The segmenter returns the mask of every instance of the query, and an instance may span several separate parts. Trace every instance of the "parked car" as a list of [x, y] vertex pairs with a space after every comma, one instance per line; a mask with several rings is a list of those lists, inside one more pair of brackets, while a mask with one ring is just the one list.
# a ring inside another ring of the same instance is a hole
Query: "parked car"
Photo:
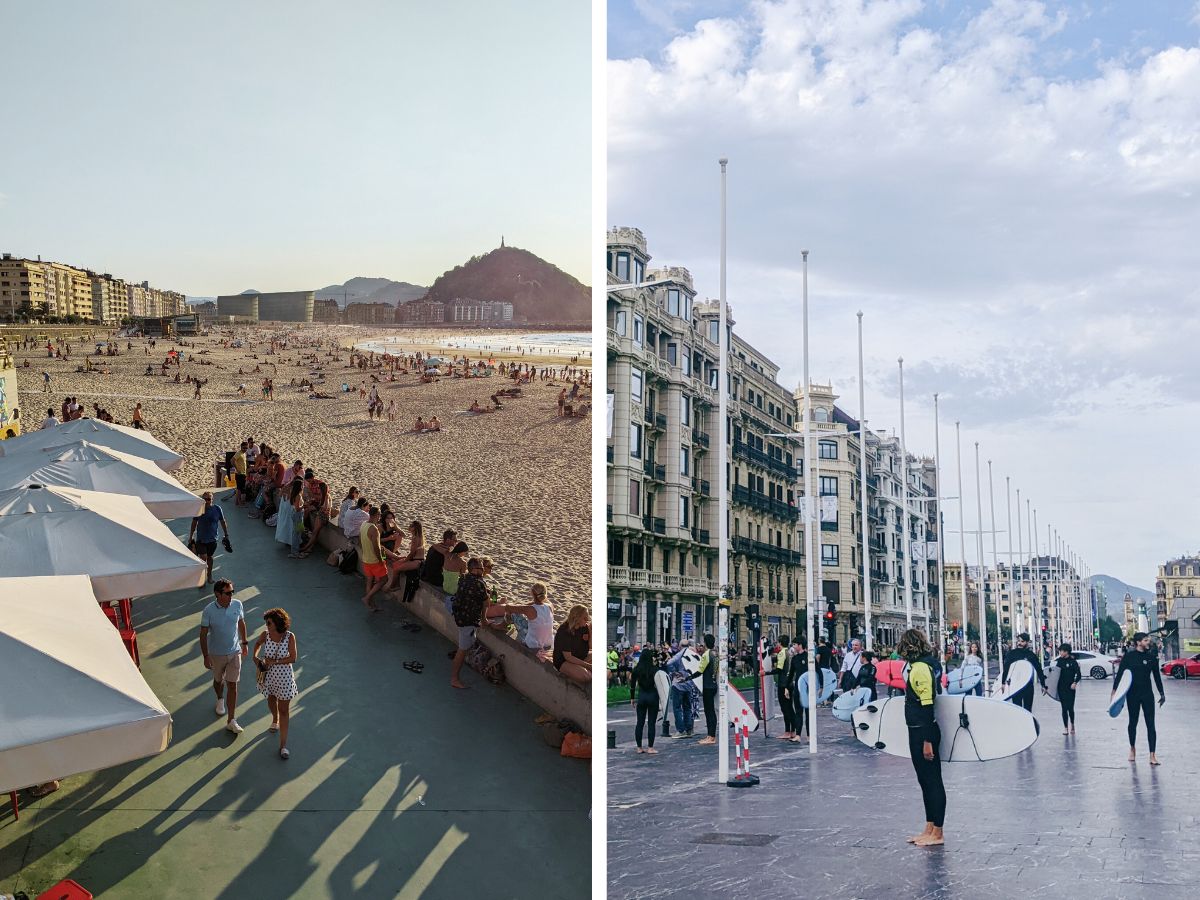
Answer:
[[1200, 677], [1200, 653], [1190, 657], [1182, 657], [1168, 661], [1162, 665], [1162, 673], [1178, 679]]
[[[1103, 680], [1115, 672], [1120, 661], [1091, 651], [1077, 650], [1072, 653], [1079, 665], [1082, 675], [1091, 677], [1097, 680]], [[1047, 673], [1053, 665], [1053, 660], [1050, 665], [1046, 667]]]

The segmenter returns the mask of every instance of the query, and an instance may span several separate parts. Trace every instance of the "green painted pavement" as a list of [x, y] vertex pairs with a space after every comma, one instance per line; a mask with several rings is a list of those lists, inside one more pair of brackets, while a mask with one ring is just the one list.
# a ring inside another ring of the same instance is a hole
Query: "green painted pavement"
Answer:
[[[236, 737], [224, 731], [198, 650], [199, 615], [212, 593], [191, 590], [134, 601], [143, 675], [174, 716], [174, 739], [165, 753], [130, 765], [67, 779], [60, 791], [40, 801], [24, 800], [20, 821], [0, 811], [0, 892], [37, 892], [69, 876], [102, 898], [232, 898], [563, 897], [590, 890], [590, 763], [561, 757], [542, 742], [533, 720], [541, 711], [510, 688], [496, 688], [465, 669], [469, 692], [449, 687], [449, 643], [426, 628], [415, 635], [400, 629], [405, 619], [393, 608], [372, 616], [361, 604], [362, 579], [341, 575], [317, 557], [292, 561], [269, 530], [225, 501], [236, 553], [218, 555], [213, 577], [229, 577], [246, 606], [251, 645], [262, 628], [262, 612], [279, 604], [290, 611], [301, 654], [295, 669], [302, 694], [293, 703], [288, 762], [279, 759], [265, 699], [256, 693], [252, 664], [244, 666], [237, 715], [246, 732]], [[410, 674], [401, 663], [415, 659], [426, 663], [424, 674]]]

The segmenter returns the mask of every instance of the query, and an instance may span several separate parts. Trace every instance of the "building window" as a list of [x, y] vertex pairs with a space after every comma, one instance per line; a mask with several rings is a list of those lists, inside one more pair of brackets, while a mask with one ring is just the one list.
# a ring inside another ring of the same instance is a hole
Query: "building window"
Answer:
[[680, 496], [679, 501], [679, 522], [681, 528], [689, 528], [689, 498]]
[[643, 374], [638, 368], [631, 368], [631, 397], [633, 401], [641, 403], [643, 399]]
[[683, 299], [683, 318], [690, 323], [692, 319], [692, 297], [685, 295]]
[[667, 344], [667, 361], [672, 366], [678, 365], [678, 345], [673, 342]]
[[685, 345], [683, 349], [681, 360], [682, 371], [684, 376], [690, 377], [692, 373], [691, 368], [692, 361], [691, 358], [690, 348]]
[[715, 344], [719, 344], [719, 321], [716, 317], [708, 321], [708, 338], [711, 343]]
[[823, 566], [839, 566], [839, 546], [836, 544], [821, 544], [821, 562]]
[[618, 253], [616, 256], [616, 264], [615, 275], [618, 280], [627, 282], [629, 279], [629, 268], [630, 258], [628, 253]]
[[682, 476], [690, 476], [690, 454], [688, 448], [685, 447], [681, 447], [680, 452], [680, 471]]
[[630, 438], [630, 457], [638, 459], [642, 458], [642, 426], [638, 423], [631, 423]]
[[813, 417], [815, 422], [822, 423], [826, 423], [829, 419], [829, 415], [827, 410], [820, 407], [818, 407], [813, 410]]
[[634, 315], [633, 320], [633, 329], [632, 336], [634, 344], [639, 347], [643, 347], [643, 317]]
[[680, 290], [673, 288], [667, 290], [667, 308], [668, 314], [678, 317], [680, 314]]
[[641, 482], [638, 480], [631, 480], [629, 486], [629, 494], [630, 514], [635, 515], [640, 515], [641, 511], [640, 497], [641, 495]]
[[622, 309], [616, 311], [615, 320], [615, 326], [614, 330], [622, 337], [626, 335], [627, 319], [627, 312]]
[[680, 407], [681, 415], [681, 424], [684, 426], [690, 426], [691, 422], [690, 409], [690, 398], [686, 395], [681, 395], [681, 403]]
[[645, 281], [644, 271], [645, 271], [643, 262], [635, 258], [634, 263], [634, 283], [641, 283]]
[[818, 442], [819, 458], [827, 460], [838, 460], [838, 449], [836, 441], [829, 441], [823, 440]]
[[820, 481], [819, 488], [821, 496], [837, 496], [838, 492], [838, 478], [835, 476], [820, 476]]

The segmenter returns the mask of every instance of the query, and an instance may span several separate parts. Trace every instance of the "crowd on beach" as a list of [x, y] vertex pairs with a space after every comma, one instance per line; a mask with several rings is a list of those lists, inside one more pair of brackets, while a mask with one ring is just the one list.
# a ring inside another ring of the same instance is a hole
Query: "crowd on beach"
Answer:
[[[336, 529], [350, 543], [356, 562], [361, 564], [365, 581], [362, 602], [372, 612], [380, 611], [379, 599], [394, 592], [400, 604], [411, 603], [422, 583], [441, 591], [460, 632], [451, 670], [451, 684], [464, 689], [459, 672], [481, 626], [510, 633], [533, 654], [549, 660], [563, 676], [582, 684], [591, 684], [590, 619], [586, 605], [574, 605], [556, 632], [553, 611], [544, 583], [532, 583], [526, 604], [503, 600], [493, 573], [494, 563], [488, 556], [474, 556], [454, 528], [443, 530], [440, 542], [427, 543], [424, 524], [418, 518], [402, 523], [388, 501], [374, 502], [353, 485], [337, 505], [326, 481], [299, 459], [287, 466], [278, 450], [250, 436], [224, 458], [236, 507], [245, 507], [250, 518], [261, 519], [274, 529], [275, 540], [289, 548], [288, 558], [300, 560], [312, 553], [325, 529]], [[210, 534], [197, 550], [211, 570], [216, 534]]]

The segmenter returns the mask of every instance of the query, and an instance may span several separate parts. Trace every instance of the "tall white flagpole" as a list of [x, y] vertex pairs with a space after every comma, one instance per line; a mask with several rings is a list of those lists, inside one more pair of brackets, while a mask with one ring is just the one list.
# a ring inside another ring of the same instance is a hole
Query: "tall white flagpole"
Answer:
[[968, 636], [969, 607], [968, 600], [968, 567], [965, 549], [965, 536], [966, 528], [961, 458], [960, 424], [957, 420], [955, 424], [956, 438], [956, 455], [960, 530], [960, 555], [962, 568], [961, 573], [961, 602], [963, 645], [964, 656], [969, 641]]
[[[989, 485], [989, 508], [991, 521], [992, 543], [992, 552], [994, 576], [997, 580], [1000, 573], [998, 562], [997, 542], [995, 520], [994, 495], [992, 461], [988, 459]], [[1003, 633], [1001, 615], [1001, 601], [1002, 591], [997, 590], [997, 595], [994, 599], [996, 614], [997, 655], [998, 661], [1003, 659]], [[1011, 573], [1010, 571], [1008, 582], [1011, 608]]]
[[1028, 571], [1025, 564], [1025, 536], [1021, 531], [1021, 490], [1019, 486], [1016, 490], [1016, 558], [1021, 565], [1020, 585], [1021, 589], [1021, 631], [1027, 631], [1030, 626], [1028, 626], [1028, 609], [1025, 604], [1025, 572]]
[[942, 634], [941, 647], [943, 655], [947, 647], [949, 632], [946, 623], [945, 585], [944, 576], [944, 552], [943, 547], [945, 516], [944, 517], [942, 486], [940, 470], [940, 435], [938, 401], [938, 394], [934, 393], [935, 428], [935, 467], [937, 531], [937, 570], [939, 601], [939, 621]]
[[988, 646], [986, 611], [986, 594], [987, 576], [984, 555], [979, 445], [975, 442], [975, 458], [977, 501], [977, 519], [978, 523], [977, 540], [977, 552], [980, 573], [979, 586], [979, 626], [981, 653], [983, 662], [985, 694], [989, 691]]
[[901, 568], [905, 586], [906, 628], [912, 629], [912, 574], [911, 570], [912, 556], [909, 509], [910, 497], [905, 431], [905, 419], [903, 359], [901, 356], [898, 360], [899, 370], [900, 402], [900, 445], [902, 492], [902, 519]]
[[719, 596], [717, 613], [718, 619], [718, 781], [723, 784], [729, 782], [729, 732], [726, 694], [728, 679], [728, 620], [731, 598], [729, 592], [729, 537], [728, 506], [729, 502], [728, 469], [729, 438], [727, 425], [728, 411], [728, 381], [727, 368], [730, 349], [727, 331], [726, 290], [727, 231], [726, 206], [727, 158], [721, 158], [719, 162], [721, 175], [721, 203], [718, 344], [719, 359], [718, 368], [718, 496], [718, 570]]
[[809, 250], [802, 250], [803, 292], [802, 312], [803, 324], [803, 386], [804, 390], [803, 423], [803, 441], [805, 492], [805, 533], [806, 551], [809, 555], [805, 565], [806, 595], [808, 606], [808, 617], [806, 645], [809, 645], [808, 659], [809, 711], [809, 754], [815, 754], [817, 749], [815, 730], [817, 718], [816, 649], [815, 644], [816, 622], [815, 618], [814, 553], [819, 555], [819, 540], [815, 532], [819, 527], [818, 503], [814, 502], [812, 445], [811, 434], [811, 384], [809, 374], [808, 258]]
[[1052, 634], [1055, 638], [1052, 644], [1052, 651], [1060, 641], [1056, 638], [1061, 633], [1061, 620], [1059, 614], [1059, 562], [1056, 544], [1056, 534], [1049, 523], [1047, 523], [1047, 530], [1048, 552], [1050, 556], [1051, 572], [1051, 585], [1053, 589], [1055, 620], [1055, 624]]
[[[1035, 633], [1039, 648], [1038, 657], [1044, 661], [1044, 646], [1047, 633], [1041, 633], [1041, 625], [1048, 617], [1048, 611], [1043, 611], [1043, 603], [1048, 607], [1049, 588], [1048, 583], [1043, 584], [1043, 568], [1041, 564], [1040, 551], [1038, 540], [1037, 512], [1035, 507], [1032, 511], [1033, 517], [1033, 525], [1030, 533], [1034, 551], [1034, 555], [1037, 562], [1036, 566], [1035, 583], [1037, 594], [1038, 629]], [[1043, 588], [1046, 588], [1046, 596], [1044, 600], [1042, 594]]]
[[865, 647], [868, 651], [873, 649], [873, 631], [871, 625], [871, 610], [872, 598], [869, 568], [870, 558], [867, 477], [867, 449], [865, 405], [864, 365], [863, 342], [863, 314], [860, 310], [857, 314], [858, 326], [858, 362], [860, 461], [860, 482], [862, 553], [862, 594], [864, 609]]

